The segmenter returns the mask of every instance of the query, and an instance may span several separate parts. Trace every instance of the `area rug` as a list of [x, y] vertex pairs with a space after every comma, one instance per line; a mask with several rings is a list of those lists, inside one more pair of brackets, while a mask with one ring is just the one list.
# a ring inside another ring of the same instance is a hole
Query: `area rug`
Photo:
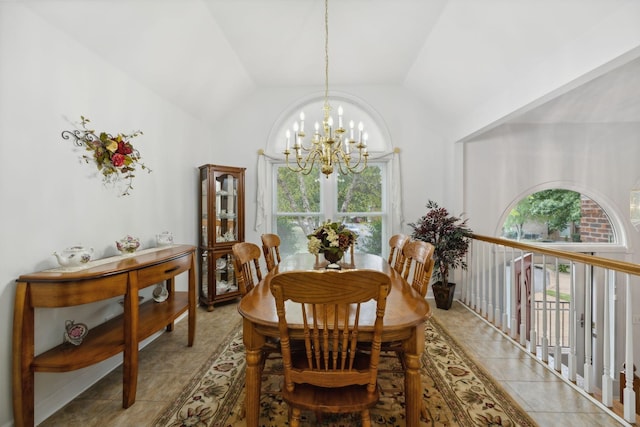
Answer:
[[[422, 395], [427, 417], [421, 420], [421, 425], [446, 427], [455, 426], [536, 426], [535, 422], [492, 380], [490, 376], [471, 359], [441, 325], [434, 318], [425, 323], [425, 350], [422, 357]], [[213, 427], [244, 426], [244, 391], [245, 361], [240, 324], [224, 341], [184, 389], [173, 404], [169, 405], [157, 418], [152, 425], [160, 427], [180, 427], [184, 426]], [[403, 375], [391, 371], [399, 365], [396, 357], [383, 357], [380, 366], [379, 381], [383, 391], [379, 403], [371, 412], [372, 424], [382, 426], [405, 426], [404, 413]], [[263, 377], [260, 410], [260, 425], [266, 427], [276, 427], [288, 425], [286, 403], [278, 396], [281, 385], [281, 363], [276, 359], [267, 361]], [[313, 413], [304, 413], [303, 425], [318, 425], [332, 427], [359, 426], [359, 415], [325, 415], [319, 425]]]

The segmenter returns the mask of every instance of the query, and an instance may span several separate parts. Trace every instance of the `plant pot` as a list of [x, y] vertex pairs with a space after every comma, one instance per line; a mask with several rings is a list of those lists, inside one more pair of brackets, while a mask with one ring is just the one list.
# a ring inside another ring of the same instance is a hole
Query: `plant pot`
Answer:
[[456, 284], [449, 282], [446, 286], [441, 282], [435, 282], [432, 286], [433, 293], [437, 308], [447, 310], [451, 308], [455, 292], [455, 288]]
[[338, 263], [342, 258], [344, 254], [343, 252], [339, 250], [334, 252], [332, 251], [328, 251], [328, 250], [324, 252], [324, 257], [329, 263], [329, 265], [325, 268], [332, 269], [340, 269], [340, 265]]

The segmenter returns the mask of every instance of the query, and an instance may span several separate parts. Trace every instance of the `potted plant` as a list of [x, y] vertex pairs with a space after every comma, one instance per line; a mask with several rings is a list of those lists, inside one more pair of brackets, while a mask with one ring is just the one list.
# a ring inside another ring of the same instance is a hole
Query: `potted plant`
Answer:
[[449, 283], [449, 276], [450, 270], [458, 268], [466, 270], [467, 266], [465, 258], [469, 247], [472, 232], [468, 227], [465, 220], [452, 215], [444, 208], [439, 207], [436, 202], [429, 200], [426, 206], [429, 211], [416, 222], [408, 225], [413, 228], [412, 238], [430, 243], [434, 246], [434, 274], [436, 281], [432, 286], [437, 307], [444, 309], [450, 309], [455, 291], [455, 283]]

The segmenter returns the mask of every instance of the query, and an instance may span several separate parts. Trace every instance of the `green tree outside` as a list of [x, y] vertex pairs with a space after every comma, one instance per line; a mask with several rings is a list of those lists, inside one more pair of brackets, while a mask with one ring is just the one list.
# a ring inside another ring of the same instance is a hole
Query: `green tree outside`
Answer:
[[580, 236], [574, 232], [579, 226], [581, 215], [580, 193], [571, 190], [555, 189], [549, 189], [532, 194], [520, 201], [510, 213], [503, 226], [505, 234], [509, 235], [510, 230], [515, 230], [515, 236], [517, 240], [522, 240], [524, 231], [524, 225], [529, 222], [537, 222], [546, 225], [547, 237], [550, 238], [570, 226], [573, 236]]
[[281, 252], [286, 253], [306, 252], [307, 236], [323, 221], [329, 219], [344, 223], [359, 235], [356, 250], [361, 252], [381, 254], [382, 250], [382, 168], [377, 166], [369, 166], [361, 174], [337, 175], [337, 218], [322, 218], [321, 179], [327, 179], [321, 176], [317, 167], [310, 173], [305, 175], [280, 166], [277, 170], [277, 194], [276, 231], [281, 239]]

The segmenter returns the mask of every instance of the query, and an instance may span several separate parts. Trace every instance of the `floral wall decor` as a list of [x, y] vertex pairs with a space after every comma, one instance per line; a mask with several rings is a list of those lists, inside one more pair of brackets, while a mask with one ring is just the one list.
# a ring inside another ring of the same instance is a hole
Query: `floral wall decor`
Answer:
[[91, 122], [88, 118], [81, 116], [80, 129], [62, 131], [62, 138], [66, 140], [71, 139], [76, 146], [85, 148], [88, 153], [81, 156], [89, 164], [93, 163], [103, 176], [102, 180], [104, 184], [122, 184], [121, 191], [122, 196], [129, 195], [133, 188], [132, 184], [137, 167], [150, 173], [152, 171], [142, 163], [140, 152], [132, 146], [131, 140], [144, 133], [138, 130], [129, 134], [119, 133], [115, 136], [105, 132], [98, 132], [86, 126]]

